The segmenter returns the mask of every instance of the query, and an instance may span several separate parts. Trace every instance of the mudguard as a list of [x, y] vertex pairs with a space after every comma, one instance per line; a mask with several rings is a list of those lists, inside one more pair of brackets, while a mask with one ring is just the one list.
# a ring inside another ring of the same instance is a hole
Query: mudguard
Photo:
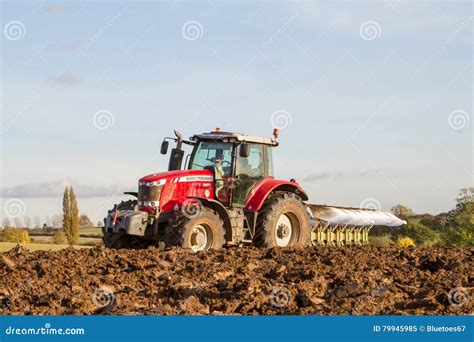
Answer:
[[250, 193], [244, 208], [247, 211], [259, 211], [264, 202], [270, 193], [277, 191], [285, 191], [294, 193], [301, 197], [303, 201], [308, 200], [308, 196], [306, 192], [302, 189], [300, 185], [296, 182], [287, 181], [274, 179], [274, 178], [269, 177], [265, 178], [252, 189]]
[[226, 232], [225, 236], [227, 241], [233, 240], [232, 239], [232, 230], [231, 221], [227, 210], [219, 201], [212, 199], [208, 199], [197, 197], [190, 197], [188, 198], [196, 200], [198, 201], [204, 206], [212, 209], [216, 211], [219, 215], [223, 221], [224, 225], [224, 228]]

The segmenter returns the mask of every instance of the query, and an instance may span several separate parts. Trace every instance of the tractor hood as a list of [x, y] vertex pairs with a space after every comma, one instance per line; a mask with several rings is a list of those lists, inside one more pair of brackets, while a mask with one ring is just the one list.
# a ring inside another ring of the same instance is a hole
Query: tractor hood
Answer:
[[169, 183], [191, 182], [198, 181], [213, 181], [213, 175], [212, 171], [208, 170], [181, 170], [177, 171], [171, 171], [147, 175], [139, 179], [139, 185], [150, 185], [156, 182], [156, 185], [163, 185]]
[[143, 177], [139, 180], [137, 197], [139, 210], [155, 213], [157, 209], [163, 212], [171, 211], [175, 210], [176, 206], [180, 207], [189, 197], [196, 197], [212, 199], [214, 197], [213, 182], [214, 181], [213, 172], [209, 170], [181, 170], [150, 174]]

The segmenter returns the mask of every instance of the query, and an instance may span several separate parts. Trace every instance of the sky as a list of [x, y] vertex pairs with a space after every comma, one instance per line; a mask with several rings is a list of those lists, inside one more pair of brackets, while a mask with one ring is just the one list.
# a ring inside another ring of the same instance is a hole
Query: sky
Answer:
[[273, 153], [277, 178], [296, 178], [309, 194], [311, 203], [372, 207], [387, 211], [396, 204], [403, 203], [418, 213], [439, 213], [453, 208], [458, 190], [473, 185], [472, 49], [473, 39], [472, 2], [435, 1], [321, 2], [217, 1], [91, 1], [43, 2], [1, 1], [1, 29], [0, 218], [19, 219], [26, 216], [41, 222], [61, 212], [63, 189], [71, 183], [77, 191], [80, 210], [97, 222], [115, 202], [128, 197], [119, 195], [125, 190], [135, 190], [139, 177], [166, 169], [168, 158], [159, 154], [161, 140], [178, 128], [187, 136], [220, 127], [225, 130], [270, 137], [274, 127], [280, 128], [280, 145]]

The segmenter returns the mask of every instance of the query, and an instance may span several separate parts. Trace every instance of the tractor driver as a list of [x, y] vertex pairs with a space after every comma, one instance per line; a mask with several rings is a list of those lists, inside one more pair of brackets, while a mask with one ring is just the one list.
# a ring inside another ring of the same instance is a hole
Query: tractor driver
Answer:
[[219, 199], [221, 190], [224, 188], [225, 183], [224, 179], [230, 176], [230, 171], [231, 173], [230, 167], [225, 167], [228, 166], [223, 163], [231, 164], [225, 160], [224, 155], [224, 149], [216, 149], [215, 158], [211, 159], [213, 163], [216, 186], [216, 194]]
[[[263, 174], [262, 169], [263, 168], [261, 151], [259, 149], [258, 154], [258, 158], [259, 162], [257, 166], [253, 167], [252, 166], [249, 160], [252, 156], [251, 156], [244, 158], [239, 156], [237, 159], [237, 171], [239, 175], [244, 175], [248, 177], [258, 177], [262, 175]], [[255, 152], [251, 150], [251, 153], [254, 153], [253, 159], [254, 158], [256, 153]]]

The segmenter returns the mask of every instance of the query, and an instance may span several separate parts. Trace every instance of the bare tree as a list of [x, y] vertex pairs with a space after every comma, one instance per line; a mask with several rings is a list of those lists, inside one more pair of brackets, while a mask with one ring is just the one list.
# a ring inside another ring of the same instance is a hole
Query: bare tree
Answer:
[[4, 218], [3, 221], [3, 225], [4, 229], [6, 227], [11, 227], [11, 223], [9, 219], [10, 218]]
[[46, 216], [45, 221], [46, 226], [48, 227], [52, 227], [53, 225], [52, 218], [50, 216]]
[[24, 227], [23, 226], [23, 222], [21, 218], [20, 217], [16, 217], [15, 219], [14, 217], [14, 223], [15, 227], [20, 228]]
[[51, 224], [50, 226], [54, 228], [62, 228], [63, 226], [63, 216], [59, 214], [55, 214], [51, 219]]
[[37, 216], [35, 216], [34, 219], [34, 228], [40, 228], [41, 226], [41, 221], [39, 217]]
[[28, 216], [24, 216], [23, 220], [24, 224], [25, 229], [26, 228], [30, 228], [31, 226], [31, 218]]
[[413, 215], [414, 215], [413, 211], [409, 208], [401, 204], [398, 204], [391, 209], [391, 212], [396, 216], [402, 219], [406, 219]]
[[92, 222], [86, 214], [81, 214], [83, 215], [80, 215], [79, 223], [80, 229], [90, 228], [94, 227], [93, 223]]

